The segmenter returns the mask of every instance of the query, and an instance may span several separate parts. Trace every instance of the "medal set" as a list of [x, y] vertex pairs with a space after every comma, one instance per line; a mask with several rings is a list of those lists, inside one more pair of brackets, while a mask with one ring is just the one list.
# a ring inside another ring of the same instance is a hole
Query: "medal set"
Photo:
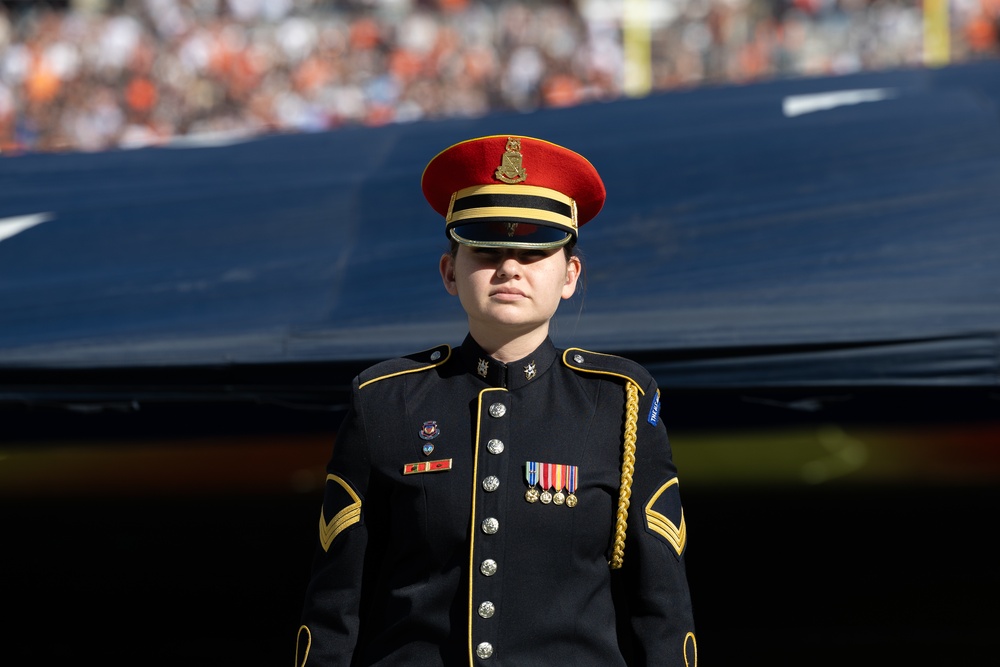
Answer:
[[578, 467], [570, 465], [528, 461], [525, 465], [525, 477], [529, 487], [525, 494], [526, 501], [530, 503], [540, 502], [544, 504], [566, 505], [568, 507], [575, 507], [579, 499], [575, 494], [578, 482]]

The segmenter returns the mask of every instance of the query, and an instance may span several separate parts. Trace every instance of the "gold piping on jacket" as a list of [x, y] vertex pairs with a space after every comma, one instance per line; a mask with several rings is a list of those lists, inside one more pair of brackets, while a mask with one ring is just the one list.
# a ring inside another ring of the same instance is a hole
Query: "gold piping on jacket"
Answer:
[[476, 433], [473, 454], [473, 468], [471, 498], [471, 514], [469, 547], [468, 554], [469, 559], [467, 644], [469, 665], [475, 664], [473, 644], [473, 628], [474, 582], [475, 574], [478, 570], [474, 563], [475, 546], [477, 532], [476, 528], [477, 520], [476, 509], [478, 485], [477, 486], [480, 443], [480, 436], [482, 427], [481, 420], [483, 412], [484, 397], [489, 392], [497, 391], [506, 392], [504, 388], [491, 387], [481, 390], [478, 396], [477, 414], [475, 427]]
[[451, 350], [450, 346], [447, 346], [447, 353], [439, 361], [416, 368], [400, 371], [371, 379], [360, 384], [359, 389], [378, 381], [401, 375], [428, 370], [445, 363], [450, 358], [452, 350]]
[[[301, 625], [297, 634], [296, 643], [295, 667], [304, 667], [307, 662], [312, 640], [310, 629], [305, 625]], [[301, 650], [301, 658], [300, 655], [300, 648]]]
[[578, 371], [583, 372], [618, 377], [634, 384], [638, 390], [640, 396], [644, 395], [644, 391], [638, 385], [632, 377], [619, 373], [606, 370], [602, 368], [590, 368], [579, 365], [575, 363], [570, 363], [570, 353], [580, 353], [600, 357], [610, 357], [615, 355], [610, 355], [591, 351], [580, 348], [568, 348], [563, 353], [562, 358], [565, 365]]
[[697, 645], [695, 635], [693, 632], [688, 632], [685, 636], [684, 642], [685, 646], [684, 651], [685, 667], [697, 667]]

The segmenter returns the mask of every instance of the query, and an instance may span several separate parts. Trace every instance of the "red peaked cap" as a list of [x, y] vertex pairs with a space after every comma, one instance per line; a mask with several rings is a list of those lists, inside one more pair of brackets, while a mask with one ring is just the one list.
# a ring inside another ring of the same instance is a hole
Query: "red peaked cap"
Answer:
[[436, 155], [426, 166], [421, 179], [422, 190], [431, 207], [445, 218], [447, 236], [465, 245], [495, 247], [556, 247], [578, 238], [578, 228], [595, 217], [603, 207], [606, 196], [605, 186], [594, 166], [579, 154], [556, 144], [536, 138], [514, 135], [493, 135], [467, 140], [453, 145]]

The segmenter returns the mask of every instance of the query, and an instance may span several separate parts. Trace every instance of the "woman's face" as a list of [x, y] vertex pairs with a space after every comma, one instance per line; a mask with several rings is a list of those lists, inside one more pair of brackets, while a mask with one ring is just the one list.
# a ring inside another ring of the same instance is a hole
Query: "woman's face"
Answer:
[[562, 248], [540, 250], [524, 249], [474, 248], [460, 245], [455, 255], [445, 254], [440, 261], [440, 269], [445, 288], [449, 293], [458, 297], [470, 320], [470, 329], [504, 327], [515, 333], [527, 333], [546, 326], [555, 313], [561, 299], [568, 299], [574, 294], [582, 263], [576, 256], [568, 257]]

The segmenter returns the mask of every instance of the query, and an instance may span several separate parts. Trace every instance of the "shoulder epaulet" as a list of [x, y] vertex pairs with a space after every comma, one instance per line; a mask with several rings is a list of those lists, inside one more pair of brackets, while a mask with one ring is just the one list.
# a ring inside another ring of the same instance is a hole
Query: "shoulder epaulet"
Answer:
[[363, 388], [367, 385], [396, 376], [429, 370], [445, 363], [451, 356], [452, 350], [449, 345], [444, 344], [416, 353], [380, 362], [362, 371], [358, 376], [359, 388]]
[[590, 351], [579, 348], [568, 348], [563, 352], [562, 359], [564, 364], [568, 367], [584, 373], [590, 373], [621, 378], [623, 380], [630, 381], [639, 388], [640, 393], [644, 393], [644, 389], [649, 383], [651, 379], [650, 373], [640, 364], [624, 357]]

